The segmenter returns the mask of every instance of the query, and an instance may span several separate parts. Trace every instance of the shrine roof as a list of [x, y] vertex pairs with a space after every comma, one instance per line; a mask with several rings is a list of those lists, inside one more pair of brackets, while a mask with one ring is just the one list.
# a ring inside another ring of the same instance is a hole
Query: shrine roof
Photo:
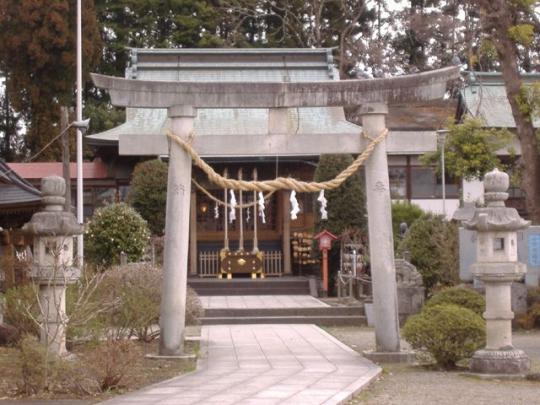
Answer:
[[[271, 82], [281, 81], [288, 82], [317, 81], [336, 80], [338, 75], [333, 63], [331, 49], [132, 49], [130, 66], [126, 70], [126, 78], [141, 80], [204, 82], [234, 81]], [[268, 133], [268, 108], [245, 109], [237, 108], [206, 109], [202, 108], [197, 111], [194, 127], [197, 136], [212, 135], [262, 135]], [[287, 115], [287, 128], [290, 133], [319, 134], [359, 133], [359, 127], [345, 120], [343, 109], [339, 107], [317, 107], [315, 108], [289, 108]], [[95, 145], [117, 144], [121, 135], [155, 135], [164, 134], [169, 125], [166, 108], [126, 108], [126, 123], [106, 131], [87, 136], [89, 143]]]
[[[515, 128], [516, 126], [512, 113], [510, 104], [507, 97], [505, 85], [500, 73], [484, 72], [469, 72], [467, 76], [467, 84], [461, 92], [462, 102], [465, 113], [482, 119], [487, 127], [500, 128]], [[522, 78], [525, 83], [529, 84], [535, 81], [540, 81], [540, 74], [523, 74]], [[538, 118], [534, 120], [534, 127], [540, 127], [540, 119]]]
[[39, 204], [41, 200], [41, 192], [38, 190], [12, 170], [5, 162], [0, 161], [0, 207], [21, 205], [30, 204]]

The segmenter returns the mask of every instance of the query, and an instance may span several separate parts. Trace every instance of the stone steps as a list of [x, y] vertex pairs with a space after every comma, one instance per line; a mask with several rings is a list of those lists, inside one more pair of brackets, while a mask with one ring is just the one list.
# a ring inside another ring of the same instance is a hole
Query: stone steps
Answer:
[[354, 316], [350, 315], [338, 316], [324, 316], [314, 315], [312, 316], [269, 316], [217, 317], [206, 317], [200, 318], [202, 325], [217, 325], [240, 324], [315, 324], [319, 326], [366, 326], [366, 320], [365, 316]]
[[304, 323], [316, 324], [320, 326], [359, 326], [366, 325], [366, 318], [364, 312], [363, 306], [358, 305], [356, 306], [338, 306], [318, 307], [296, 308], [213, 308], [205, 310], [205, 316], [200, 319], [203, 325], [236, 324], [279, 324]]
[[277, 278], [256, 279], [240, 278], [230, 280], [224, 279], [216, 279], [192, 278], [188, 279], [188, 285], [194, 289], [200, 295], [206, 296], [225, 295], [310, 295], [309, 279], [302, 277], [281, 277]]

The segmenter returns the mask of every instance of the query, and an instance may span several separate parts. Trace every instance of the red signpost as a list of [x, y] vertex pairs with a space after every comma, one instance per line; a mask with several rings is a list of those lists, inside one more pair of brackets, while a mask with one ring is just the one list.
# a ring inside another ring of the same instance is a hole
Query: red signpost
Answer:
[[314, 239], [317, 239], [319, 245], [319, 249], [323, 254], [321, 266], [322, 270], [323, 286], [323, 295], [326, 296], [328, 295], [328, 250], [330, 250], [332, 246], [332, 242], [339, 238], [330, 232], [326, 230], [324, 230], [316, 235]]

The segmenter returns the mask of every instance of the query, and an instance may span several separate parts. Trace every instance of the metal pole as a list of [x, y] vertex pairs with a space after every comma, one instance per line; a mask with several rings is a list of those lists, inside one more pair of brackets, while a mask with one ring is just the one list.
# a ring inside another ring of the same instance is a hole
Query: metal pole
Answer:
[[[253, 252], [256, 253], [259, 251], [258, 244], [258, 238], [257, 231], [258, 233], [257, 224], [258, 220], [257, 199], [257, 192], [253, 190], [253, 201], [254, 205], [253, 214]], [[253, 180], [257, 182], [257, 170], [255, 167], [253, 170]]]
[[[243, 211], [242, 207], [243, 201], [243, 191], [239, 189], [239, 244], [239, 250], [242, 251], [244, 250], [244, 242], [243, 221]], [[239, 168], [238, 173], [238, 179], [242, 181], [243, 177], [242, 168]]]
[[[77, 82], [76, 87], [76, 118], [78, 122], [82, 121], [82, 15], [81, 0], [77, 0], [77, 44], [76, 48], [77, 68], [76, 76]], [[79, 224], [83, 224], [84, 220], [83, 215], [83, 186], [82, 153], [82, 133], [80, 128], [77, 128], [77, 146], [76, 156], [77, 158], [77, 220]], [[84, 261], [83, 233], [77, 236], [77, 253], [79, 266], [82, 268]]]
[[448, 130], [438, 130], [437, 133], [438, 140], [441, 147], [441, 165], [442, 187], [442, 202], [443, 214], [446, 219], [446, 193], [445, 170], [445, 141]]

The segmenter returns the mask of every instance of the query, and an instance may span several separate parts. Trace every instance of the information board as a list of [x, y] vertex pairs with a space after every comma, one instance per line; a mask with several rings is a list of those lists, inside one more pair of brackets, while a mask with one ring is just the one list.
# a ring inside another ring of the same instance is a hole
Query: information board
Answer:
[[528, 239], [528, 264], [531, 266], [540, 266], [540, 234], [529, 234]]

